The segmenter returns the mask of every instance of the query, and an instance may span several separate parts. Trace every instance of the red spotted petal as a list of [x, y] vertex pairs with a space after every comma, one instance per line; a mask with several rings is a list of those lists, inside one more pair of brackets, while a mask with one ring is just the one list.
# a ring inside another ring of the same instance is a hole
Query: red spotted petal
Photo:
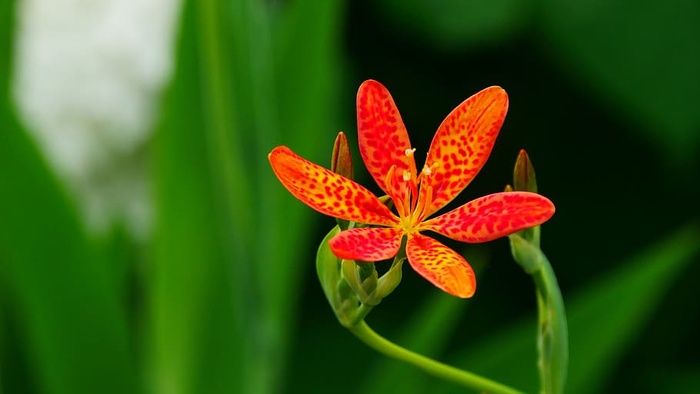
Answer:
[[494, 86], [480, 91], [463, 102], [452, 111], [441, 124], [431, 144], [426, 162], [429, 171], [424, 171], [422, 184], [431, 186], [433, 194], [430, 204], [425, 211], [425, 217], [442, 208], [459, 194], [472, 180], [483, 166], [489, 156], [506, 115], [508, 104], [507, 94], [502, 88]]
[[551, 218], [556, 210], [553, 203], [548, 199], [538, 194], [527, 192], [504, 192], [489, 195], [476, 199], [458, 208], [423, 223], [420, 229], [429, 229], [461, 242], [477, 243], [490, 241], [524, 229], [542, 224]]
[[388, 259], [393, 257], [399, 252], [403, 230], [395, 228], [356, 228], [341, 232], [332, 238], [329, 242], [329, 246], [336, 256], [342, 259], [352, 260], [369, 261], [374, 262]]
[[293, 152], [285, 146], [280, 146], [273, 149], [268, 156], [274, 172], [282, 184], [297, 198], [312, 208], [326, 215], [360, 223], [386, 225], [390, 226], [398, 222], [398, 218], [373, 194], [362, 186], [329, 170], [304, 159]]
[[470, 298], [476, 290], [476, 282], [475, 275], [471, 267], [463, 257], [444, 245], [430, 237], [416, 233], [409, 236], [406, 246], [407, 257], [412, 268], [435, 286], [452, 295], [463, 298]]
[[361, 156], [368, 170], [379, 186], [383, 190], [389, 194], [390, 187], [386, 183], [386, 177], [391, 167], [396, 165], [395, 175], [401, 177], [406, 170], [415, 175], [416, 168], [409, 138], [399, 112], [388, 90], [379, 82], [372, 80], [367, 80], [361, 85], [357, 94], [357, 106], [358, 140]]

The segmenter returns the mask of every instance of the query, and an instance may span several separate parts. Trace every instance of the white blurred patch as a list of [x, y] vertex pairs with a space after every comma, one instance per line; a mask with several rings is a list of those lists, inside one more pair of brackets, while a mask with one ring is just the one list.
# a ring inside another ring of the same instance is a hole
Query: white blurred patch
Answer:
[[150, 188], [145, 151], [155, 118], [160, 91], [170, 74], [173, 42], [180, 0], [23, 0], [19, 7], [18, 34], [14, 87], [20, 113], [50, 162], [80, 203], [89, 228], [101, 233], [118, 223], [125, 225], [136, 239], [145, 240], [150, 232], [152, 211], [149, 195]]

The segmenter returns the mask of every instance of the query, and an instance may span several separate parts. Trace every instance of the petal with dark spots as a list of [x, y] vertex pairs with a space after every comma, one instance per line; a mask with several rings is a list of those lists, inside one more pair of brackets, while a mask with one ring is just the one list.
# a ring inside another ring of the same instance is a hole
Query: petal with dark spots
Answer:
[[476, 289], [476, 279], [472, 268], [463, 257], [451, 249], [432, 238], [416, 233], [409, 236], [406, 246], [407, 259], [414, 270], [438, 288], [452, 295], [462, 298], [472, 297]]
[[551, 218], [556, 210], [553, 203], [547, 198], [535, 193], [527, 192], [503, 192], [489, 195], [475, 199], [451, 211], [422, 223], [421, 229], [431, 230], [458, 241], [473, 243], [486, 242], [509, 235], [515, 232], [542, 224]]
[[285, 146], [275, 147], [269, 155], [269, 160], [276, 175], [285, 188], [297, 198], [310, 207], [324, 214], [342, 219], [361, 223], [391, 226], [398, 222], [398, 218], [371, 192], [357, 183], [309, 161], [297, 155]]

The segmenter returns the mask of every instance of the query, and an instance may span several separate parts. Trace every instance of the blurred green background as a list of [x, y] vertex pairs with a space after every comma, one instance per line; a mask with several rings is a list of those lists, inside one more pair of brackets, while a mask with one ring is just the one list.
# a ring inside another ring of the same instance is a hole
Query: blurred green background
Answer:
[[[179, 9], [172, 56], [172, 74], [150, 114], [155, 120], [137, 156], [151, 191], [152, 227], [144, 237], [136, 237], [120, 222], [98, 233], [85, 223], [80, 195], [69, 187], [36, 143], [27, 120], [19, 115], [12, 82], [20, 32], [15, 15], [21, 0], [0, 1], [0, 391], [10, 393], [289, 393], [465, 392], [373, 353], [337, 323], [314, 276], [316, 246], [335, 223], [294, 200], [273, 177], [266, 155], [276, 145], [286, 144], [303, 156], [327, 166], [336, 132], [346, 130], [355, 151], [355, 170], [359, 181], [376, 191], [355, 150], [354, 97], [361, 80], [378, 79], [392, 92], [417, 150], [425, 152], [439, 123], [459, 102], [488, 85], [502, 85], [510, 94], [510, 111], [489, 162], [457, 202], [500, 190], [510, 181], [517, 150], [526, 148], [536, 168], [540, 192], [556, 202], [558, 214], [542, 228], [543, 248], [557, 273], [569, 316], [571, 351], [568, 393], [631, 392], [700, 393], [700, 360], [697, 355], [697, 333], [700, 328], [700, 211], [697, 197], [700, 192], [700, 2], [689, 0], [668, 1], [634, 0], [562, 2], [553, 0], [441, 1], [326, 1], [184, 0]], [[444, 295], [406, 268], [402, 285], [369, 315], [368, 322], [380, 333], [404, 346], [532, 393], [537, 391], [535, 344], [536, 303], [531, 279], [511, 260], [506, 239], [482, 245], [453, 244], [478, 270], [477, 296], [467, 302]]]

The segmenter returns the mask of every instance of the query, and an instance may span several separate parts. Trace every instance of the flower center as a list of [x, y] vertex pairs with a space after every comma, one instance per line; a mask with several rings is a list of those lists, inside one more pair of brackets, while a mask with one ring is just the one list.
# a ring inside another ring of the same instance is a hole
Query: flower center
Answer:
[[[392, 197], [399, 213], [401, 229], [408, 234], [414, 233], [419, 230], [419, 225], [425, 218], [426, 208], [430, 205], [432, 198], [432, 187], [420, 184], [424, 176], [430, 176], [434, 167], [426, 164], [419, 175], [409, 170], [403, 170], [401, 174], [395, 174], [395, 167], [392, 167], [387, 176], [392, 192]], [[411, 157], [416, 149], [406, 149], [406, 155]]]

